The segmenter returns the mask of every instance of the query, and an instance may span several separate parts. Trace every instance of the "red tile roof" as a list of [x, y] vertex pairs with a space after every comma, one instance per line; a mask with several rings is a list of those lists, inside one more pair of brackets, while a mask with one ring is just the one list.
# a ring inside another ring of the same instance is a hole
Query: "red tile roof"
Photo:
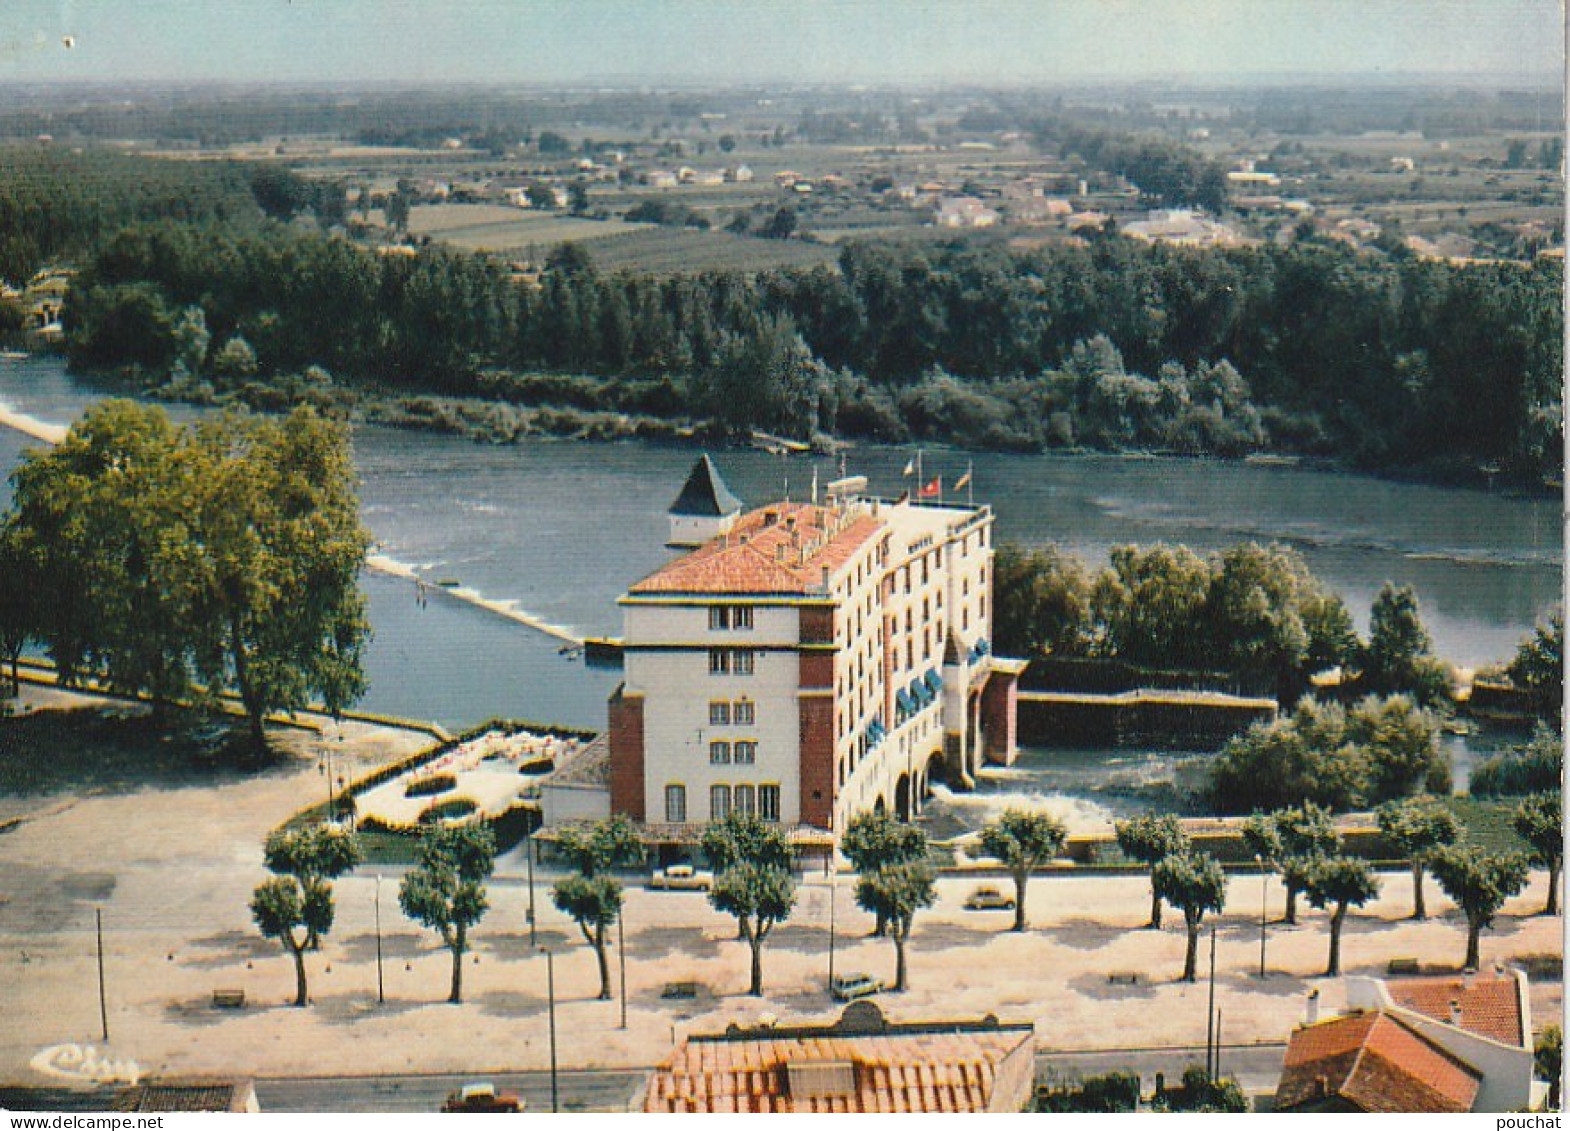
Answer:
[[[1028, 1029], [1015, 1028], [991, 1031], [902, 1033], [874, 1035], [800, 1035], [753, 1039], [688, 1040], [652, 1077], [643, 1107], [646, 1112], [812, 1112], [986, 1112], [992, 1099], [999, 1067], [1005, 1058], [1033, 1039]], [[790, 1066], [823, 1065], [825, 1077], [844, 1076], [843, 1065], [854, 1085], [850, 1090], [792, 1094]]]
[[1470, 1111], [1481, 1084], [1480, 1074], [1386, 1012], [1353, 1014], [1298, 1029], [1291, 1038], [1276, 1098], [1276, 1110], [1316, 1106], [1337, 1099], [1366, 1112], [1455, 1113]]
[[1399, 1006], [1446, 1023], [1451, 1021], [1451, 1002], [1460, 1006], [1459, 1027], [1516, 1047], [1523, 1047], [1523, 1013], [1518, 982], [1513, 975], [1497, 974], [1475, 976], [1469, 988], [1460, 977], [1414, 978], [1392, 979], [1385, 984], [1390, 997]]
[[833, 575], [885, 524], [866, 513], [842, 523], [837, 510], [805, 503], [776, 503], [742, 515], [730, 532], [677, 559], [630, 587], [630, 595], [673, 594], [806, 594], [820, 592], [825, 567]]

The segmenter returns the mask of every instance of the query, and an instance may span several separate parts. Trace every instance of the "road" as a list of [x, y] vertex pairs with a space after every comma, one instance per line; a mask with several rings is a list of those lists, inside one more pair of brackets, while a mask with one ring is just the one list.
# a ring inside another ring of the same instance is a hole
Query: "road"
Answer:
[[[550, 1112], [550, 1073], [533, 1071], [476, 1076], [442, 1075], [283, 1078], [259, 1079], [256, 1084], [259, 1103], [264, 1112], [385, 1113], [438, 1111], [446, 1095], [464, 1085], [482, 1079], [521, 1096], [531, 1112]], [[1175, 1085], [1186, 1066], [1204, 1062], [1204, 1046], [1151, 1049], [1122, 1049], [1037, 1053], [1038, 1080], [1099, 1074], [1117, 1070], [1138, 1072], [1146, 1095], [1152, 1091], [1158, 1071]], [[562, 1112], [625, 1111], [648, 1070], [567, 1070], [558, 1074], [559, 1106]], [[1279, 1077], [1285, 1045], [1222, 1046], [1222, 1073], [1236, 1077], [1247, 1092], [1273, 1091]]]
[[[1094, 1075], [1116, 1071], [1132, 1071], [1140, 1074], [1142, 1094], [1153, 1093], [1156, 1073], [1162, 1073], [1169, 1084], [1175, 1085], [1180, 1081], [1183, 1070], [1190, 1065], [1203, 1065], [1205, 1057], [1204, 1046], [1152, 1049], [1119, 1049], [1066, 1052], [1037, 1052], [1037, 1080], [1043, 1082], [1055, 1075], [1059, 1078]], [[1285, 1043], [1257, 1045], [1222, 1045], [1220, 1057], [1221, 1075], [1234, 1077], [1247, 1093], [1273, 1092], [1279, 1080], [1285, 1053]]]
[[[465, 1084], [480, 1081], [493, 1082], [499, 1091], [514, 1091], [525, 1101], [528, 1111], [551, 1112], [550, 1074], [547, 1070], [483, 1075], [428, 1075], [257, 1079], [256, 1088], [259, 1104], [263, 1112], [383, 1113], [438, 1112], [445, 1097]], [[647, 1070], [579, 1071], [564, 1071], [559, 1074], [559, 1110], [563, 1112], [625, 1111], [635, 1090], [647, 1076]]]

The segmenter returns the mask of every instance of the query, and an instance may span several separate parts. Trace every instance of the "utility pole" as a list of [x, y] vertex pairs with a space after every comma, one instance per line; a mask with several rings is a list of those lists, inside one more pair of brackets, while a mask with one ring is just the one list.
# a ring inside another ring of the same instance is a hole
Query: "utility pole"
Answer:
[[837, 886], [837, 870], [830, 873], [829, 892], [829, 927], [830, 931], [828, 953], [828, 975], [831, 992], [833, 987], [836, 937], [836, 927], [835, 918]]
[[97, 961], [100, 1011], [102, 1031], [102, 1039], [107, 1043], [109, 1039], [109, 1032], [107, 1020], [106, 994], [103, 949], [102, 920], [101, 908], [95, 908], [95, 914], [97, 945]]
[[617, 916], [617, 933], [620, 974], [620, 1029], [627, 1030], [627, 998], [626, 975], [626, 962], [624, 940], [624, 925], [625, 909]]
[[382, 939], [380, 920], [380, 895], [382, 883], [382, 875], [378, 873], [375, 879], [375, 900], [374, 904], [375, 914], [376, 949], [378, 992], [378, 1004], [385, 1003], [384, 988]]
[[527, 921], [529, 928], [529, 942], [531, 947], [537, 947], [534, 866], [533, 834], [534, 830], [531, 817], [525, 840], [528, 886], [528, 896]]
[[550, 1057], [551, 1110], [554, 1115], [559, 1112], [558, 1072], [554, 988], [554, 976], [553, 953], [549, 948], [544, 948], [547, 963], [548, 997], [548, 1022]]
[[1261, 856], [1256, 854], [1255, 858], [1261, 869], [1262, 884], [1260, 930], [1260, 956], [1259, 977], [1263, 980], [1266, 976], [1266, 945], [1267, 925], [1268, 871]]
[[1215, 977], [1216, 955], [1216, 929], [1213, 924], [1210, 941], [1210, 973], [1207, 1012], [1206, 1061], [1207, 1077], [1214, 1079], [1215, 1046]]

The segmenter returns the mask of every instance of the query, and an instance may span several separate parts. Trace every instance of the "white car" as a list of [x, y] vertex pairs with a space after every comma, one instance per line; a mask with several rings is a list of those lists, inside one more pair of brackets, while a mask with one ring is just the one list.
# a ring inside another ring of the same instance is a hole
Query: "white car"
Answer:
[[712, 887], [714, 879], [712, 872], [695, 869], [691, 864], [679, 864], [655, 871], [651, 877], [648, 885], [651, 890], [677, 890], [708, 891]]

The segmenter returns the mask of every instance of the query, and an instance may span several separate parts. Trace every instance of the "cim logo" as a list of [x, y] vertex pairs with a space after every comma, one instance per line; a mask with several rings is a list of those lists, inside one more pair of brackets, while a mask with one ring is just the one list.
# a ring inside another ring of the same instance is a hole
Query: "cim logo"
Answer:
[[62, 1079], [95, 1083], [123, 1083], [129, 1085], [137, 1085], [143, 1072], [133, 1060], [113, 1060], [101, 1055], [95, 1046], [65, 1043], [43, 1048], [29, 1062], [31, 1067], [40, 1073]]

